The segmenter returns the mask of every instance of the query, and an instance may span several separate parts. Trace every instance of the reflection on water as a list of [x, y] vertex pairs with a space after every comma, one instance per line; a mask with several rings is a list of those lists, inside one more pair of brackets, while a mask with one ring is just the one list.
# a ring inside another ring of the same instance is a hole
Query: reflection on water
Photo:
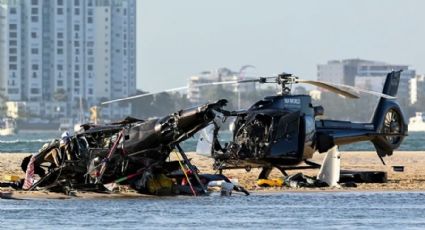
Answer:
[[214, 196], [193, 198], [193, 197], [154, 198], [111, 200], [0, 200], [0, 223], [3, 229], [76, 229], [80, 228], [99, 229], [173, 229], [177, 228], [192, 229], [213, 229], [224, 228], [257, 229], [261, 228], [272, 229], [306, 229], [377, 228], [381, 229], [410, 228], [422, 229], [425, 224], [423, 216], [425, 212], [425, 193], [390, 192], [386, 193], [352, 193], [300, 193], [256, 194], [249, 196], [240, 196], [224, 197]]

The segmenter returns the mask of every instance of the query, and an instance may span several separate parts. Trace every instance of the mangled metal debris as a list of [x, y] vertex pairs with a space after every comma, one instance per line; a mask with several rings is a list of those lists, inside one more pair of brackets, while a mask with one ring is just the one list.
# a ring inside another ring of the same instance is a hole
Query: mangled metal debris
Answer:
[[[76, 190], [81, 191], [105, 191], [109, 188], [113, 190], [115, 186], [125, 185], [143, 194], [162, 195], [202, 195], [208, 193], [208, 187], [214, 185], [220, 185], [223, 194], [231, 194], [231, 190], [249, 194], [241, 186], [234, 184], [224, 175], [199, 174], [199, 170], [192, 164], [179, 144], [207, 126], [215, 117], [214, 110], [219, 110], [228, 102], [223, 99], [218, 102], [180, 111], [162, 118], [144, 121], [129, 117], [120, 122], [103, 125], [84, 125], [81, 131], [72, 136], [65, 132], [59, 140], [54, 140], [41, 148], [37, 154], [26, 157], [22, 163], [22, 168], [26, 174], [22, 189], [27, 190], [42, 189], [69, 194]], [[171, 153], [176, 156], [178, 160], [170, 160]], [[217, 180], [221, 183], [210, 183]]]

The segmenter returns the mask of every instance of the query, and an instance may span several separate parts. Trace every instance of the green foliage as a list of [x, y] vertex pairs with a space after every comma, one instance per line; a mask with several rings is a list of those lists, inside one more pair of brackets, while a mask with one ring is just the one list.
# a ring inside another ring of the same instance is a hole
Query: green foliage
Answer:
[[237, 105], [237, 94], [229, 90], [224, 89], [224, 87], [220, 86], [213, 86], [211, 87], [203, 87], [201, 90], [201, 103], [213, 102], [218, 100], [225, 99], [229, 101], [228, 106], [229, 107], [233, 107], [233, 105]]
[[4, 102], [2, 101], [7, 101], [7, 97], [1, 93], [0, 94], [0, 103]]
[[[133, 100], [129, 102], [132, 104], [133, 116], [144, 119], [151, 117], [155, 117], [164, 116], [192, 106], [197, 106], [209, 102], [214, 102], [221, 99], [227, 99], [229, 102], [225, 109], [230, 110], [238, 110], [238, 94], [218, 85], [213, 87], [208, 87], [202, 88], [201, 95], [201, 99], [199, 104], [191, 104], [186, 94], [176, 93], [172, 94], [168, 93], [163, 93], [155, 95], [151, 95]], [[276, 95], [276, 90], [272, 87], [265, 89], [261, 89], [248, 92], [242, 92], [240, 96], [241, 102], [241, 109], [247, 109], [255, 102], [267, 96]], [[143, 94], [147, 92], [139, 92], [139, 94]]]
[[[313, 105], [322, 105], [325, 110], [324, 118], [330, 119], [365, 122], [369, 122], [376, 108], [379, 97], [362, 94], [359, 99], [347, 99], [332, 93], [322, 93], [321, 101], [313, 101]], [[157, 95], [144, 97], [131, 101], [133, 110], [133, 116], [140, 118], [156, 117], [171, 114], [183, 109], [198, 105], [193, 105], [187, 100], [187, 95], [176, 93], [172, 94], [166, 93], [162, 93]], [[201, 89], [201, 100], [199, 104], [216, 101], [220, 99], [227, 99], [229, 102], [225, 109], [228, 110], [238, 110], [238, 93], [228, 90], [224, 87], [218, 86], [213, 87], [206, 87]], [[241, 92], [240, 98], [241, 102], [241, 109], [248, 109], [251, 105], [267, 96], [275, 96], [278, 90], [276, 87], [270, 86], [267, 88], [260, 88], [247, 92]], [[297, 94], [307, 94], [308, 92], [301, 88], [296, 88]]]
[[67, 95], [65, 90], [63, 89], [59, 89], [55, 92], [54, 93], [53, 98], [55, 99], [53, 100], [60, 101], [62, 102], [67, 100]]
[[176, 94], [162, 93], [154, 96], [152, 95], [135, 99], [130, 102], [132, 105], [133, 113], [132, 115], [139, 118], [145, 118], [161, 116], [176, 112], [176, 108], [179, 106], [185, 106], [189, 104], [184, 94], [183, 96], [177, 93]]
[[5, 117], [7, 112], [7, 106], [6, 108], [5, 104], [1, 103], [3, 104], [0, 104], [0, 117]]

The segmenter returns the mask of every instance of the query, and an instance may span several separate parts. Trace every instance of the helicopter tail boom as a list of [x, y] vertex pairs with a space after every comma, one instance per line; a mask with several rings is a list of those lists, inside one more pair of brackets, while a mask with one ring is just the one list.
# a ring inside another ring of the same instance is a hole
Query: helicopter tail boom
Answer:
[[[407, 124], [402, 111], [395, 99], [381, 97], [372, 119], [371, 123], [354, 123], [346, 121], [321, 120], [316, 122], [316, 129], [319, 133], [318, 138], [318, 148], [319, 152], [325, 152], [335, 145], [344, 145], [362, 141], [371, 141], [380, 157], [383, 156], [392, 155], [393, 151], [399, 147], [407, 133]], [[382, 93], [390, 96], [395, 97], [397, 93], [399, 84], [401, 71], [394, 71], [387, 75]]]

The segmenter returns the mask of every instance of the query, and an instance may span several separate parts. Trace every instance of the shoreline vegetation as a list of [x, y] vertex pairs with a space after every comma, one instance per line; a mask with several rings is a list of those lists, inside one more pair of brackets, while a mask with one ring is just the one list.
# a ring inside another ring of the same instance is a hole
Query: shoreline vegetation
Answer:
[[[253, 193], [296, 192], [362, 192], [366, 191], [375, 192], [402, 191], [425, 191], [425, 151], [398, 151], [393, 154], [393, 156], [384, 158], [386, 165], [383, 165], [375, 152], [342, 152], [341, 157], [341, 169], [361, 171], [384, 171], [388, 173], [388, 183], [357, 183], [357, 187], [343, 188], [290, 188], [286, 187], [270, 188], [261, 188], [255, 185], [260, 169], [253, 169], [248, 173], [244, 169], [236, 170], [225, 170], [223, 173], [230, 178], [238, 179], [240, 184]], [[3, 197], [17, 198], [46, 199], [64, 199], [71, 198], [94, 199], [136, 198], [152, 196], [139, 194], [130, 190], [124, 190], [117, 193], [98, 193], [76, 192], [74, 197], [67, 196], [63, 194], [43, 191], [18, 191], [7, 188], [0, 188]], [[25, 176], [20, 167], [21, 162], [24, 157], [30, 155], [30, 153], [0, 153], [0, 181], [4, 181], [4, 176], [9, 175], [15, 175], [21, 177]], [[192, 159], [192, 163], [198, 167], [202, 173], [216, 173], [212, 168], [212, 159], [189, 152], [188, 157]], [[316, 176], [319, 169], [309, 169], [307, 170], [296, 170], [286, 171], [290, 176], [299, 172], [309, 176]], [[316, 154], [311, 161], [321, 163], [326, 154]], [[282, 177], [282, 174], [277, 170], [273, 170], [270, 176], [270, 179]], [[404, 172], [394, 172], [392, 166], [404, 166]]]

